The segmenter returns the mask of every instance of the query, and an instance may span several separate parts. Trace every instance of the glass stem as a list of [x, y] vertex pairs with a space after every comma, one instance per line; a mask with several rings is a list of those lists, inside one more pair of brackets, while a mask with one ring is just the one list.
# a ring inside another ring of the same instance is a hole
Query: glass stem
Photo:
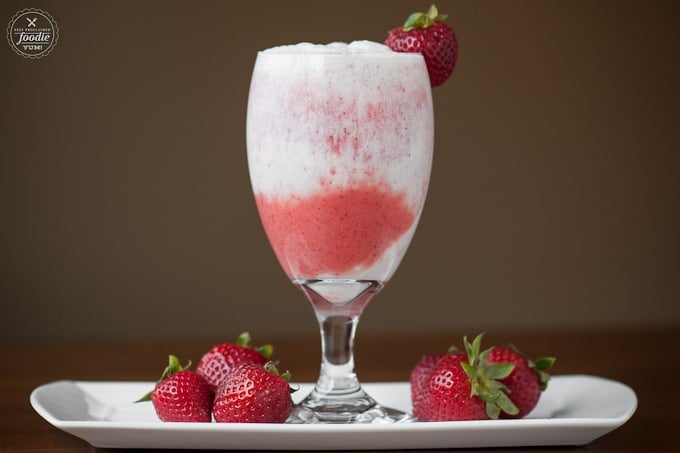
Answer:
[[354, 368], [353, 348], [355, 335], [360, 316], [368, 302], [381, 290], [383, 285], [376, 281], [308, 280], [296, 282], [311, 303], [319, 324], [321, 337], [322, 359], [320, 374], [313, 392], [306, 400], [304, 404], [312, 407], [324, 407], [323, 411], [342, 413], [365, 410], [375, 403], [362, 389]]
[[383, 287], [382, 282], [367, 280], [299, 280], [294, 282], [305, 294], [312, 305], [319, 324], [321, 336], [322, 360], [320, 374], [314, 389], [298, 404], [289, 418], [288, 423], [366, 423], [411, 421], [412, 417], [403, 412], [382, 406], [364, 391], [355, 372], [353, 351], [354, 339], [359, 319], [366, 305]]
[[353, 344], [359, 317], [334, 314], [326, 317], [320, 316], [319, 321], [321, 336], [322, 359], [320, 375], [316, 387], [317, 391], [330, 396], [351, 394], [360, 390], [360, 384], [354, 369]]

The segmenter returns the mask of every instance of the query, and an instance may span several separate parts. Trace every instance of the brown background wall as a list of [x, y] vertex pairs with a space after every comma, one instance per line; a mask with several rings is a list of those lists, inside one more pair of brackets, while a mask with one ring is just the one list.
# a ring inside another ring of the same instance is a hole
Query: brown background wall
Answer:
[[[381, 40], [413, 10], [428, 8], [426, 1], [259, 1], [243, 2], [115, 1], [4, 1], [0, 6], [2, 28], [18, 10], [32, 6], [50, 12], [60, 27], [59, 43], [50, 55], [34, 62], [15, 55], [4, 40], [0, 44], [2, 114], [0, 148], [0, 299], [3, 339], [166, 336], [233, 336], [246, 328], [255, 336], [316, 334], [311, 310], [285, 278], [267, 244], [254, 207], [247, 175], [244, 130], [249, 77], [257, 50], [281, 43], [362, 39]], [[366, 310], [360, 333], [597, 327], [602, 326], [680, 326], [680, 132], [680, 35], [678, 5], [672, 1], [438, 1], [459, 35], [461, 51], [457, 71], [447, 84], [435, 90], [436, 153], [429, 199], [415, 240], [395, 278]]]

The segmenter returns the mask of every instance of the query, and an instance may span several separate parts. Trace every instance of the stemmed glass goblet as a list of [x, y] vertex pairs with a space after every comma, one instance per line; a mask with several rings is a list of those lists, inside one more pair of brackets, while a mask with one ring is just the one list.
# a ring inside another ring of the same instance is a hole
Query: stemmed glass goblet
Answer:
[[260, 218], [271, 245], [285, 273], [304, 294], [312, 306], [320, 327], [322, 356], [320, 375], [313, 391], [296, 407], [289, 423], [355, 423], [407, 421], [408, 415], [380, 405], [363, 390], [354, 369], [353, 345], [357, 324], [364, 308], [392, 277], [409, 245], [423, 208], [431, 172], [434, 128], [431, 89], [425, 64], [421, 54], [393, 52], [381, 44], [360, 41], [325, 45], [302, 44], [272, 48], [258, 53], [252, 76], [247, 111], [247, 147], [250, 178]]

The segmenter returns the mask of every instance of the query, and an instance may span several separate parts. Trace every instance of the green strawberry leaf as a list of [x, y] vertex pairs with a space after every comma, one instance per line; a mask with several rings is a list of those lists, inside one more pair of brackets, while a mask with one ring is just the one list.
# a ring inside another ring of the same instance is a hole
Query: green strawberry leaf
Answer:
[[479, 360], [481, 345], [482, 338], [484, 334], [483, 332], [475, 337], [471, 343], [468, 341], [467, 336], [464, 336], [464, 340], [463, 338], [466, 354], [467, 354], [469, 363], [473, 366], [477, 366], [480, 362]]
[[173, 355], [169, 355], [168, 362], [168, 366], [164, 370], [162, 374], [157, 383], [159, 383], [166, 379], [172, 375], [180, 371], [184, 371], [189, 369], [192, 363], [190, 359], [187, 364], [183, 368], [178, 358]]
[[271, 358], [273, 354], [273, 346], [269, 344], [261, 346], [255, 347], [251, 346], [252, 339], [249, 332], [243, 332], [237, 337], [236, 344], [241, 347], [252, 348], [263, 356], [267, 359]]
[[432, 20], [426, 15], [420, 12], [410, 14], [403, 26], [403, 31], [409, 31], [418, 28], [427, 28], [432, 25]]
[[[169, 355], [168, 360], [168, 365], [163, 371], [160, 378], [156, 383], [157, 385], [174, 374], [180, 371], [184, 371], [189, 369], [192, 363], [190, 359], [183, 368], [177, 357], [173, 355]], [[150, 401], [153, 389], [138, 400], [134, 402]]]
[[409, 15], [402, 28], [406, 32], [416, 29], [425, 29], [430, 27], [435, 21], [446, 21], [447, 15], [439, 13], [437, 8], [433, 3], [426, 13], [420, 12], [416, 12]]
[[261, 346], [258, 347], [254, 347], [256, 348], [254, 349], [267, 359], [271, 358], [271, 357], [273, 353], [273, 346], [269, 344]]
[[450, 354], [459, 352], [459, 348], [455, 345], [450, 345], [446, 352]]
[[278, 367], [278, 361], [268, 361], [264, 366], [265, 370], [273, 374], [277, 375], [281, 377], [287, 381], [291, 381], [292, 375], [287, 369], [284, 373], [279, 372]]
[[151, 397], [153, 392], [153, 390], [150, 391], [134, 402], [137, 403], [142, 402], [151, 401]]
[[515, 415], [519, 413], [519, 410], [515, 404], [511, 400], [506, 393], [501, 391], [498, 395], [499, 395], [495, 403], [501, 410], [510, 415]]
[[246, 347], [250, 347], [251, 339], [249, 332], [243, 332], [237, 337], [236, 344], [239, 346]]
[[486, 412], [489, 418], [493, 420], [495, 420], [499, 418], [500, 414], [500, 409], [498, 405], [493, 402], [486, 402]]
[[555, 364], [556, 358], [552, 357], [543, 357], [533, 361], [529, 360], [528, 363], [531, 368], [533, 368], [537, 375], [540, 385], [541, 391], [545, 390], [550, 379], [550, 375], [547, 371]]
[[515, 365], [511, 363], [497, 363], [490, 366], [486, 368], [486, 374], [487, 378], [495, 380], [496, 379], [502, 379], [509, 376], [515, 368]]
[[464, 371], [468, 377], [471, 381], [473, 385], [477, 382], [477, 372], [476, 368], [472, 365], [468, 363], [464, 362], [461, 362], [461, 365]]
[[479, 364], [486, 364], [487, 360], [487, 358], [490, 353], [494, 348], [495, 347], [490, 347], [483, 351], [479, 354]]
[[439, 21], [445, 21], [448, 16], [445, 14], [439, 14], [438, 10], [436, 6], [437, 5], [432, 4], [429, 9], [427, 14], [428, 18], [432, 20], [432, 22]]
[[534, 362], [534, 366], [536, 370], [543, 371], [550, 369], [554, 364], [557, 358], [553, 357], [541, 357], [543, 358], [536, 359]]

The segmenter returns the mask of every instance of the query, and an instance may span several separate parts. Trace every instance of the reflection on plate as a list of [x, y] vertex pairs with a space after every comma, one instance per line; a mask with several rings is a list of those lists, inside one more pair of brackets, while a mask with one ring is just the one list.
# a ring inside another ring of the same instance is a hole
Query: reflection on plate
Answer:
[[[400, 424], [322, 425], [187, 423], [165, 423], [158, 420], [150, 403], [133, 403], [138, 397], [151, 389], [154, 384], [149, 382], [114, 382], [58, 381], [40, 386], [31, 393], [30, 401], [35, 411], [57, 428], [86, 440], [95, 447], [127, 448], [309, 450], [452, 448], [566, 445], [586, 444], [624, 424], [633, 414], [637, 406], [637, 398], [632, 389], [622, 383], [594, 376], [578, 375], [553, 376], [536, 409], [524, 419], [450, 422], [421, 422]], [[410, 412], [410, 392], [408, 382], [364, 383], [364, 388], [382, 404]], [[300, 390], [294, 394], [297, 401], [301, 399], [312, 389], [312, 384], [299, 384]]]

